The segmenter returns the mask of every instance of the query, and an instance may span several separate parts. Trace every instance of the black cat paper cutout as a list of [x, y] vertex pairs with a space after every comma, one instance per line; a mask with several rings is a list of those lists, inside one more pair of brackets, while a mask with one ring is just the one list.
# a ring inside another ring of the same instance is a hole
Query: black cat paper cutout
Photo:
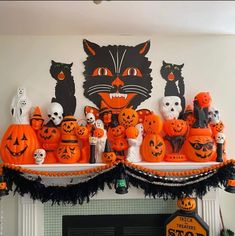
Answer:
[[83, 46], [85, 51], [88, 56], [86, 61], [84, 62], [85, 68], [84, 74], [85, 78], [85, 81], [83, 85], [84, 91], [84, 96], [94, 103], [99, 109], [106, 107], [112, 110], [113, 113], [117, 113], [122, 109], [128, 107], [136, 108], [144, 101], [150, 97], [152, 86], [151, 68], [150, 67], [151, 63], [145, 55], [146, 55], [150, 47], [150, 41], [145, 42], [136, 46], [113, 45], [105, 46], [100, 46], [87, 40], [83, 40]]
[[163, 60], [163, 64], [160, 71], [161, 75], [164, 80], [166, 80], [166, 84], [165, 89], [164, 96], [178, 96], [181, 100], [182, 111], [181, 112], [179, 116], [180, 119], [183, 115], [185, 108], [185, 98], [184, 96], [185, 92], [185, 88], [184, 79], [181, 74], [184, 64], [180, 65], [173, 64], [164, 62]]
[[64, 113], [62, 114], [65, 116], [70, 115], [74, 115], [76, 107], [76, 98], [74, 94], [75, 94], [75, 86], [74, 82], [73, 77], [71, 74], [71, 68], [73, 64], [74, 63], [68, 64], [56, 62], [52, 60], [51, 62], [50, 73], [53, 78], [57, 81], [55, 88], [55, 97], [52, 98], [51, 102], [55, 102], [60, 103], [63, 108]]

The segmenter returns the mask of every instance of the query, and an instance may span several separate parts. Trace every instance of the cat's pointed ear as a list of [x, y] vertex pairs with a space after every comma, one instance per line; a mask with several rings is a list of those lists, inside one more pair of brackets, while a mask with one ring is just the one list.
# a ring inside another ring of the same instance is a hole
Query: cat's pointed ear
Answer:
[[73, 66], [73, 62], [69, 64], [69, 67], [72, 67]]
[[184, 63], [179, 66], [181, 70], [183, 68], [184, 64]]
[[85, 39], [84, 38], [83, 43], [84, 50], [87, 54], [87, 55], [91, 56], [95, 56], [96, 55], [96, 51], [100, 48], [100, 46]]
[[51, 60], [51, 63], [53, 64], [57, 63], [53, 60]]
[[135, 47], [138, 51], [140, 54], [145, 55], [148, 53], [150, 46], [150, 40], [149, 40], [145, 42], [135, 46]]
[[166, 66], [167, 64], [163, 59], [163, 66]]

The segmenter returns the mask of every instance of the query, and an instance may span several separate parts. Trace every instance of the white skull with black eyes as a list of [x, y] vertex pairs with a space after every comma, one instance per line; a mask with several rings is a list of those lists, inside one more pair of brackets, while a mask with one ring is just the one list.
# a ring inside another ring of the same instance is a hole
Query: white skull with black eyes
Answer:
[[212, 124], [216, 124], [220, 122], [220, 114], [218, 110], [219, 109], [213, 108], [215, 107], [210, 107], [208, 113], [208, 118], [210, 123]]
[[41, 165], [43, 163], [46, 156], [46, 151], [43, 149], [36, 149], [34, 152], [35, 163], [39, 165]]
[[104, 129], [104, 124], [102, 120], [101, 119], [97, 119], [95, 122], [96, 129], [97, 128]]
[[60, 125], [61, 121], [62, 123], [63, 117], [63, 107], [61, 106], [62, 105], [56, 102], [52, 102], [54, 103], [51, 103], [48, 109], [47, 114], [50, 120], [54, 121], [53, 122], [56, 126]]
[[223, 144], [225, 141], [225, 134], [221, 132], [218, 132], [215, 137], [216, 143], [221, 144]]
[[88, 124], [95, 125], [95, 115], [92, 113], [90, 112], [86, 114], [86, 119]]
[[160, 102], [160, 110], [162, 115], [165, 120], [174, 119], [178, 119], [180, 112], [182, 111], [181, 102], [180, 98], [176, 96], [165, 96], [167, 97], [163, 97]]

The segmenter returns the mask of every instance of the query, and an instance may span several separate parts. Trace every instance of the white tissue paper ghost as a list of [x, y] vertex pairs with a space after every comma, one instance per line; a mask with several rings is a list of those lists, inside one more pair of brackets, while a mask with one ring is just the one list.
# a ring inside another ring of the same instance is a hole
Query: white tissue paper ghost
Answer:
[[46, 151], [43, 149], [36, 149], [34, 152], [35, 164], [40, 165], [44, 162], [46, 155]]
[[104, 128], [104, 124], [102, 120], [98, 119], [95, 122], [95, 127], [98, 128], [103, 129], [104, 133], [104, 134], [101, 138], [97, 138], [97, 140], [95, 152], [95, 158], [97, 163], [101, 163], [102, 161], [102, 155], [104, 151], [105, 147], [105, 145], [107, 137], [107, 132]]
[[160, 101], [160, 110], [162, 115], [165, 120], [174, 119], [178, 119], [179, 115], [182, 110], [181, 101], [179, 97], [175, 96], [164, 96]]
[[11, 103], [11, 107], [12, 121], [14, 124], [29, 124], [30, 122], [29, 118], [31, 109], [31, 103], [27, 96], [26, 91], [27, 90], [23, 87], [19, 87], [16, 94], [13, 98]]
[[127, 139], [129, 146], [127, 153], [127, 160], [131, 162], [141, 162], [142, 160], [142, 158], [140, 152], [140, 147], [142, 143], [143, 139], [143, 135], [144, 131], [143, 125], [144, 124], [140, 123], [135, 126], [138, 130], [139, 131], [138, 135], [136, 139]]

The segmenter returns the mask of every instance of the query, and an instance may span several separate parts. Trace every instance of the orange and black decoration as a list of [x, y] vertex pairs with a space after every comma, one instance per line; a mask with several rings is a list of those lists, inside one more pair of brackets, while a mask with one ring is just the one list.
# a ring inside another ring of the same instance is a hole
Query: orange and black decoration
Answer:
[[152, 86], [151, 80], [152, 81], [150, 64], [152, 64], [145, 55], [148, 53], [150, 46], [150, 40], [135, 46], [114, 45], [100, 46], [99, 45], [84, 39], [83, 44], [84, 50], [88, 56], [86, 61], [84, 62], [85, 68], [84, 74], [85, 80], [83, 85], [84, 89], [84, 95], [100, 109], [105, 107], [111, 109], [113, 113], [119, 113], [122, 109], [130, 107], [135, 109], [144, 101], [150, 97]]

